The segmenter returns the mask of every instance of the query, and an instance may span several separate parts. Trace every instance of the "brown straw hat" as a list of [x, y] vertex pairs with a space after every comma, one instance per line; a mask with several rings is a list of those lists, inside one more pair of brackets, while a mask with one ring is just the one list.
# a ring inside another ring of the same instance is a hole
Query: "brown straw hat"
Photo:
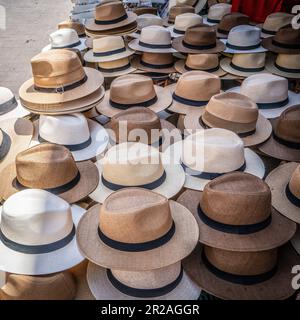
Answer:
[[292, 238], [296, 231], [296, 224], [279, 214], [271, 205], [271, 193], [267, 184], [262, 180], [252, 175], [238, 172], [224, 175], [213, 180], [206, 185], [202, 193], [188, 190], [179, 197], [178, 201], [193, 213], [198, 223], [200, 230], [200, 243], [225, 250], [238, 251], [260, 251], [272, 249], [280, 246], [287, 242]]
[[292, 162], [283, 164], [272, 171], [266, 178], [266, 182], [270, 187], [272, 194], [272, 203], [273, 207], [277, 210], [283, 215], [299, 224], [300, 224], [300, 192], [299, 194], [300, 186], [300, 168], [299, 163]]
[[61, 272], [50, 275], [40, 276], [31, 276], [12, 274], [8, 274], [6, 283], [1, 289], [0, 300], [73, 300], [76, 294], [76, 284], [72, 275], [68, 272]]
[[232, 92], [225, 92], [213, 96], [205, 108], [198, 111], [187, 114], [184, 120], [185, 129], [191, 130], [213, 128], [223, 128], [234, 132], [239, 135], [244, 142], [245, 147], [257, 145], [267, 140], [272, 133], [272, 126], [269, 120], [259, 113], [256, 103], [244, 95]]
[[123, 111], [136, 106], [146, 107], [157, 113], [164, 110], [170, 106], [172, 102], [172, 97], [170, 91], [167, 89], [154, 85], [152, 79], [149, 77], [141, 75], [130, 74], [118, 77], [111, 83], [110, 90], [106, 91], [104, 98], [98, 105], [97, 108], [98, 112], [108, 117], [111, 117]]
[[173, 102], [168, 110], [174, 112], [181, 114], [187, 114], [193, 110], [199, 110], [199, 108], [204, 107], [209, 101], [212, 96], [216, 94], [220, 93], [221, 87], [221, 82], [219, 77], [213, 74], [207, 72], [201, 71], [191, 71], [185, 73], [181, 75], [177, 83], [171, 85], [167, 87], [173, 94]]
[[300, 54], [279, 54], [276, 56], [270, 56], [266, 64], [266, 69], [270, 72], [277, 75], [287, 78], [292, 79], [300, 79]]
[[291, 281], [294, 276], [291, 272], [292, 267], [300, 263], [300, 259], [289, 243], [281, 248], [257, 252], [235, 252], [212, 248], [205, 246], [202, 251], [199, 245], [196, 250], [184, 261], [184, 268], [192, 279], [204, 290], [222, 299], [243, 300], [281, 300], [286, 299], [293, 295], [295, 291], [291, 285]]
[[165, 19], [165, 25], [167, 26], [171, 24], [174, 24], [176, 16], [177, 16], [184, 13], [195, 13], [195, 8], [191, 6], [187, 5], [182, 5], [178, 4], [176, 5], [171, 7], [169, 10], [168, 16]]
[[87, 21], [84, 27], [89, 31], [104, 31], [122, 27], [129, 25], [135, 22], [137, 17], [135, 13], [125, 10], [123, 3], [119, 1], [110, 1], [112, 2], [102, 3], [95, 7], [95, 18]]
[[150, 14], [157, 15], [157, 8], [153, 7], [144, 6], [141, 6], [134, 8], [133, 11], [137, 16], [145, 14]]
[[74, 29], [77, 33], [79, 37], [85, 37], [85, 28], [83, 24], [79, 22], [68, 20], [67, 20], [58, 24], [58, 29], [63, 29], [67, 28]]
[[173, 41], [172, 45], [178, 52], [183, 53], [218, 53], [225, 50], [225, 45], [221, 41], [217, 39], [216, 32], [215, 28], [210, 26], [204, 25], [197, 25], [199, 26], [194, 26], [187, 29], [184, 36], [175, 38]]
[[96, 188], [99, 181], [99, 175], [96, 167], [91, 161], [75, 162], [71, 153], [66, 147], [55, 144], [43, 143], [19, 153], [16, 157], [15, 162], [10, 164], [1, 171], [2, 183], [0, 186], [0, 198], [6, 199], [13, 194], [24, 189], [43, 189], [59, 196], [70, 203], [74, 203], [88, 196]]
[[198, 242], [199, 232], [197, 224], [194, 217], [186, 208], [174, 201], [170, 201], [161, 195], [148, 190], [137, 188], [128, 188], [114, 193], [107, 198], [102, 206], [97, 205], [90, 209], [80, 221], [77, 231], [77, 240], [81, 253], [88, 259], [98, 265], [111, 269], [131, 271], [146, 271], [165, 267], [182, 260], [192, 252]]
[[248, 16], [244, 14], [238, 12], [235, 12], [224, 15], [221, 20], [217, 26], [217, 36], [220, 38], [227, 38], [229, 33], [231, 29], [239, 25], [247, 25], [251, 22]]
[[296, 54], [300, 53], [300, 30], [293, 29], [292, 27], [288, 27], [278, 30], [278, 31], [274, 37], [271, 37], [263, 39], [262, 42], [263, 47], [273, 52], [278, 53]]
[[300, 105], [290, 107], [284, 111], [282, 113], [279, 118], [276, 118], [273, 122], [273, 134], [266, 142], [259, 146], [259, 150], [265, 154], [271, 157], [282, 160], [289, 161], [300, 161]]

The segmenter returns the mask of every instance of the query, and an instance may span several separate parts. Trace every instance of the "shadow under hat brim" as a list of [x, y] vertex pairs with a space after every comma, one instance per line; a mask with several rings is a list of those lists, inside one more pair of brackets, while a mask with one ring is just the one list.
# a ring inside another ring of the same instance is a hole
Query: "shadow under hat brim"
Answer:
[[127, 49], [123, 52], [115, 54], [111, 54], [106, 56], [98, 57], [93, 55], [93, 49], [88, 51], [84, 56], [84, 60], [91, 63], [105, 62], [118, 60], [124, 58], [128, 57], [134, 54], [134, 51], [131, 50], [127, 48], [124, 49]]
[[134, 271], [146, 271], [165, 267], [180, 261], [191, 253], [197, 244], [199, 236], [199, 232], [197, 224], [193, 215], [184, 207], [174, 201], [169, 201], [172, 218], [175, 224], [175, 232], [172, 238], [165, 244], [155, 249], [137, 252], [130, 252], [122, 251], [112, 248], [107, 245], [99, 238], [98, 233], [100, 205], [93, 206], [82, 218], [78, 225], [77, 238], [78, 247], [82, 254], [92, 262], [97, 265], [111, 269]]
[[292, 238], [296, 231], [296, 224], [288, 219], [284, 217], [272, 208], [272, 220], [269, 226], [262, 230], [251, 234], [244, 234], [244, 235], [228, 233], [216, 230], [204, 223], [198, 214], [198, 210], [199, 202], [201, 202], [202, 196], [202, 192], [191, 190], [187, 190], [176, 200], [193, 213], [198, 223], [200, 236], [199, 242], [214, 248], [218, 248], [224, 250], [244, 252], [244, 251], [251, 252], [264, 251], [279, 247], [287, 242]]
[[[86, 39], [81, 39], [80, 37], [79, 42], [80, 40], [80, 44], [71, 48], [72, 49], [78, 49], [79, 51], [83, 51], [87, 49], [87, 47], [85, 43]], [[66, 47], [62, 47], [52, 48], [52, 45], [50, 44], [46, 46], [42, 49], [43, 50], [40, 52], [44, 52], [55, 49], [66, 49]]]
[[176, 71], [175, 66], [168, 68], [153, 68], [147, 67], [143, 65], [140, 63], [141, 59], [141, 57], [140, 56], [135, 56], [132, 61], [132, 65], [137, 69], [145, 72], [156, 73], [163, 73], [168, 74], [177, 72]]
[[64, 92], [63, 94], [59, 93], [50, 93], [42, 92], [35, 90], [34, 85], [34, 79], [32, 78], [26, 81], [21, 87], [19, 91], [20, 98], [23, 104], [29, 103], [42, 104], [57, 104], [61, 103], [70, 102], [74, 100], [84, 98], [92, 94], [100, 88], [104, 82], [104, 78], [101, 73], [97, 70], [90, 68], [84, 67], [84, 69], [87, 79], [83, 84], [73, 89]]
[[263, 47], [272, 52], [278, 53], [289, 54], [299, 54], [300, 52], [300, 48], [296, 49], [285, 48], [279, 47], [273, 44], [273, 41], [274, 37], [270, 37], [268, 38], [262, 39], [262, 43]]
[[224, 51], [226, 47], [224, 46], [226, 45], [219, 40], [216, 40], [216, 45], [214, 48], [208, 49], [198, 50], [200, 49], [192, 49], [188, 48], [183, 45], [183, 41], [184, 37], [182, 36], [180, 37], [174, 38], [172, 44], [173, 48], [177, 50], [178, 52], [183, 53], [192, 53], [190, 54], [197, 53], [218, 53]]
[[276, 57], [274, 56], [270, 57], [269, 57], [266, 62], [266, 68], [270, 73], [274, 74], [290, 79], [300, 79], [300, 69], [299, 72], [291, 73], [293, 72], [286, 72], [278, 69], [275, 64], [276, 60]]
[[14, 109], [6, 113], [0, 114], [0, 121], [6, 120], [14, 118], [22, 118], [29, 115], [30, 113], [29, 111], [24, 108], [21, 104], [19, 100], [18, 99], [17, 104]]
[[108, 278], [106, 269], [90, 262], [88, 266], [87, 273], [87, 280], [90, 290], [97, 300], [154, 300], [152, 299], [161, 300], [197, 300], [201, 293], [201, 289], [191, 280], [187, 274], [183, 270], [183, 276], [179, 284], [170, 292], [164, 295], [151, 298], [139, 298], [127, 295], [115, 288]]
[[[259, 114], [256, 125], [256, 129], [254, 133], [250, 135], [245, 137], [241, 137], [244, 143], [244, 147], [249, 147], [257, 145], [262, 143], [270, 137], [272, 133], [272, 126], [269, 120], [266, 119], [263, 115]], [[201, 117], [204, 112], [204, 109], [201, 109], [200, 111], [188, 113], [184, 119], [184, 125], [187, 130], [202, 130], [207, 128], [202, 123]]]
[[[148, 108], [156, 113], [157, 113], [166, 109], [172, 104], [172, 97], [170, 92], [168, 89], [155, 85], [154, 84], [154, 88], [157, 96], [157, 101], [148, 107], [146, 108]], [[111, 118], [124, 110], [112, 107], [110, 103], [110, 90], [107, 90], [103, 99], [97, 106], [97, 110], [99, 113]]]
[[289, 243], [287, 245], [279, 249], [278, 269], [274, 276], [270, 279], [261, 283], [248, 286], [229, 282], [221, 279], [216, 276], [207, 269], [201, 257], [202, 250], [200, 244], [188, 258], [183, 261], [183, 265], [187, 273], [202, 289], [211, 294], [225, 300], [283, 300], [288, 298], [294, 294], [295, 292], [291, 285], [291, 281], [294, 276], [291, 272], [292, 266], [300, 264], [300, 258]]
[[[74, 187], [67, 191], [56, 195], [63, 199], [69, 203], [74, 203], [79, 201], [87, 197], [90, 193], [94, 191], [98, 184], [99, 180], [99, 176], [97, 168], [95, 164], [90, 161], [85, 161], [76, 163], [78, 170], [80, 174], [80, 180]], [[0, 173], [1, 177], [6, 177], [2, 179], [4, 183], [0, 185], [0, 198], [7, 199], [12, 195], [24, 189], [18, 189], [15, 182], [17, 177], [16, 170], [16, 163], [11, 163], [3, 169]], [[43, 177], [46, 179], [51, 179], [51, 177]]]
[[134, 39], [130, 42], [129, 42], [128, 46], [133, 50], [144, 52], [153, 53], [172, 53], [177, 51], [171, 47], [169, 48], [152, 48], [146, 47], [139, 45], [139, 39]]
[[[85, 258], [79, 252], [76, 241], [76, 237], [75, 235], [71, 242], [62, 248], [45, 254], [27, 254], [16, 251], [9, 248], [0, 240], [0, 259], [1, 269], [7, 272], [11, 273], [29, 275], [43, 275], [50, 274], [66, 270], [82, 262]], [[86, 211], [78, 206], [76, 205], [71, 206], [73, 221], [76, 228], [77, 228], [79, 221]]]
[[[185, 66], [186, 62], [185, 60], [180, 60], [175, 63], [175, 67], [177, 71], [178, 72], [182, 74], [188, 72], [192, 70], [187, 70]], [[197, 69], [193, 69], [194, 72], [194, 70], [199, 71], [204, 71], [218, 76], [221, 77], [225, 75], [226, 75], [227, 72], [225, 71], [219, 66], [218, 70], [212, 72], [204, 70]]]
[[272, 204], [274, 208], [284, 216], [297, 223], [300, 224], [300, 208], [293, 204], [287, 197], [286, 192], [286, 188], [289, 182], [294, 171], [299, 165], [299, 163], [291, 162], [289, 163], [283, 164], [273, 170], [269, 174], [266, 178], [266, 182], [269, 186], [271, 190], [272, 196]]
[[228, 47], [227, 48], [227, 43], [228, 39], [221, 39], [220, 41], [225, 45], [225, 49], [222, 51], [225, 53], [229, 53], [233, 54], [238, 53], [244, 54], [249, 53], [257, 53], [266, 52], [269, 50], [267, 49], [261, 45], [257, 48], [249, 50], [232, 49]]

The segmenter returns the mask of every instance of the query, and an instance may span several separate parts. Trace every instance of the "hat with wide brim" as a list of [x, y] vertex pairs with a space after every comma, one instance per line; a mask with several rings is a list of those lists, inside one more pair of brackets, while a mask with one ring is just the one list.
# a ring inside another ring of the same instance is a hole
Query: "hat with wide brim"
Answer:
[[273, 207], [277, 210], [283, 215], [297, 223], [300, 224], [300, 208], [293, 204], [288, 198], [286, 194], [286, 188], [289, 182], [294, 171], [300, 163], [291, 162], [287, 163], [281, 165], [273, 170], [269, 174], [266, 178], [266, 182], [270, 187], [272, 194], [272, 203]]
[[151, 299], [160, 300], [197, 300], [201, 294], [201, 290], [188, 276], [184, 270], [183, 272], [182, 279], [176, 287], [170, 292], [161, 296], [158, 296], [154, 298], [139, 298], [125, 294], [120, 291], [115, 287], [113, 285], [109, 279], [107, 273], [107, 269], [97, 265], [90, 262], [88, 266], [87, 273], [87, 280], [90, 290], [97, 300], [147, 300]]
[[135, 56], [132, 60], [132, 65], [137, 69], [145, 72], [154, 73], [163, 73], [168, 74], [177, 72], [176, 71], [174, 64], [172, 67], [164, 68], [153, 68], [145, 66], [142, 64], [141, 63], [141, 56]]
[[[279, 117], [283, 111], [290, 107], [295, 105], [300, 104], [300, 95], [294, 92], [289, 90], [288, 92], [288, 96], [289, 102], [284, 106], [279, 108], [269, 109], [259, 109], [259, 111], [262, 115], [268, 119], [275, 118]], [[233, 87], [226, 91], [231, 92], [241, 93], [241, 86], [237, 86], [239, 87]]]
[[[79, 201], [87, 197], [90, 193], [94, 191], [98, 184], [99, 176], [97, 168], [93, 162], [89, 161], [85, 161], [76, 163], [78, 170], [80, 174], [80, 178], [77, 184], [69, 190], [63, 193], [55, 194], [60, 197], [69, 203], [74, 203]], [[0, 186], [0, 198], [3, 198], [5, 200], [10, 196], [24, 189], [17, 185], [16, 182], [17, 175], [16, 172], [16, 163], [11, 163], [2, 170], [0, 174], [2, 178], [2, 182]], [[51, 177], [43, 177], [46, 179], [51, 179]]]
[[262, 71], [249, 72], [241, 71], [240, 71], [232, 67], [231, 64], [232, 59], [228, 58], [223, 58], [225, 59], [221, 59], [220, 64], [222, 69], [226, 71], [225, 72], [241, 77], [247, 77], [253, 75], [264, 73], [268, 73], [268, 72], [265, 67]]
[[104, 57], [105, 56], [99, 57], [101, 56], [94, 56], [94, 54], [93, 49], [89, 50], [84, 56], [84, 60], [88, 62], [93, 63], [104, 62], [117, 60], [128, 57], [134, 54], [134, 51], [130, 50], [129, 48], [125, 47], [125, 51], [118, 53], [109, 55]]
[[273, 43], [274, 36], [268, 38], [262, 39], [262, 43], [263, 47], [272, 52], [278, 53], [289, 54], [299, 54], [300, 52], [300, 48], [290, 49], [292, 48], [286, 48], [280, 47]]
[[202, 192], [191, 190], [187, 190], [176, 200], [188, 209], [193, 213], [198, 223], [200, 236], [199, 241], [203, 244], [224, 250], [244, 252], [252, 252], [268, 250], [279, 247], [287, 242], [292, 238], [296, 231], [296, 224], [283, 216], [274, 209], [272, 207], [272, 219], [270, 224], [263, 230], [250, 234], [238, 234], [228, 233], [214, 229], [202, 221], [198, 213], [199, 207], [199, 202], [201, 202], [202, 196]]
[[276, 61], [276, 56], [271, 56], [267, 58], [266, 64], [266, 68], [270, 73], [274, 74], [290, 79], [300, 79], [300, 72], [286, 72], [278, 69], [278, 68], [275, 63]]
[[0, 121], [9, 119], [14, 118], [22, 118], [29, 115], [30, 113], [29, 111], [24, 108], [21, 104], [19, 100], [17, 100], [16, 99], [14, 108], [10, 111], [6, 113], [0, 114]]
[[290, 244], [289, 244], [279, 249], [278, 269], [273, 277], [266, 281], [256, 284], [246, 286], [241, 284], [237, 284], [223, 280], [215, 275], [207, 269], [202, 259], [201, 255], [202, 249], [199, 245], [190, 256], [186, 259], [183, 262], [184, 267], [189, 276], [204, 290], [209, 293], [222, 299], [241, 300], [283, 300], [288, 298], [296, 292], [291, 285], [292, 279], [295, 275], [291, 273], [292, 267], [300, 263], [300, 258]]
[[[6, 145], [6, 150], [4, 158], [0, 160], [0, 172], [9, 164], [14, 161], [17, 154], [25, 150], [29, 147], [33, 134], [34, 129], [31, 121], [26, 119], [20, 118], [10, 118], [12, 119], [0, 120], [0, 127], [4, 135], [5, 141], [2, 142]], [[4, 175], [1, 175], [1, 181], [0, 185], [3, 184]], [[1, 193], [0, 198], [1, 200]]]
[[175, 224], [175, 232], [173, 236], [168, 242], [161, 246], [151, 250], [136, 252], [131, 252], [121, 251], [110, 247], [101, 240], [98, 234], [99, 218], [101, 205], [97, 205], [88, 210], [79, 223], [77, 233], [77, 241], [79, 249], [84, 256], [93, 263], [110, 269], [132, 271], [138, 271], [159, 269], [180, 261], [192, 252], [199, 237], [199, 232], [197, 224], [193, 215], [183, 206], [174, 201], [169, 202], [172, 217]]
[[[187, 72], [192, 71], [187, 69], [186, 68], [186, 61], [184, 60], [180, 60], [175, 63], [175, 67], [177, 71], [178, 72], [182, 74]], [[225, 71], [219, 66], [219, 68], [215, 71], [209, 72], [211, 71], [201, 70], [196, 70], [198, 71], [205, 71], [220, 77], [224, 76], [227, 72]], [[193, 69], [195, 70], [197, 69]]]
[[[92, 120], [88, 119], [87, 120], [91, 139], [91, 143], [87, 147], [80, 150], [72, 151], [71, 152], [75, 161], [83, 161], [91, 159], [103, 153], [106, 149], [109, 143], [109, 139], [107, 131], [98, 123]], [[41, 143], [46, 142], [40, 139], [39, 134], [39, 122], [35, 120], [34, 125], [34, 135], [30, 147], [37, 145]]]
[[[269, 120], [265, 118], [262, 114], [259, 114], [257, 119], [255, 131], [249, 135], [245, 137], [241, 137], [244, 143], [244, 147], [249, 147], [257, 145], [267, 140], [271, 136], [272, 132], [272, 126]], [[191, 112], [186, 115], [184, 119], [184, 125], [186, 129], [191, 131], [205, 129], [207, 128], [202, 119], [201, 118], [204, 112], [204, 109], [200, 109], [195, 112]]]
[[[161, 87], [156, 85], [154, 85], [154, 89], [156, 93], [157, 99], [157, 101], [148, 107], [146, 108], [148, 108], [156, 113], [157, 113], [166, 109], [171, 105], [172, 101], [172, 97], [170, 91], [166, 88]], [[108, 117], [112, 117], [125, 110], [123, 110], [112, 107], [110, 103], [110, 90], [107, 90], [103, 99], [97, 106], [96, 109], [97, 107], [98, 112]]]
[[153, 53], [172, 53], [177, 51], [175, 49], [171, 47], [169, 48], [151, 48], [139, 45], [139, 39], [134, 39], [130, 42], [129, 42], [128, 46], [132, 49], [137, 51]]
[[239, 53], [243, 54], [244, 53], [257, 53], [266, 52], [269, 50], [267, 49], [261, 45], [258, 47], [254, 49], [246, 50], [234, 49], [227, 47], [227, 43], [228, 39], [220, 39], [220, 41], [224, 44], [226, 48], [222, 51], [225, 53], [229, 53], [234, 54]]
[[[82, 38], [79, 38], [80, 45], [79, 43], [77, 46], [71, 47], [71, 49], [76, 49], [80, 51], [83, 51], [88, 48], [87, 47], [85, 43], [86, 39]], [[53, 49], [66, 49], [66, 47], [60, 47], [62, 48], [58, 47], [52, 48], [52, 44], [49, 44], [43, 48], [41, 52], [45, 52]], [[69, 48], [68, 46], [67, 48]]]
[[[12, 273], [28, 275], [39, 275], [50, 274], [66, 270], [80, 263], [84, 260], [78, 249], [75, 235], [74, 238], [65, 246], [57, 250], [42, 254], [28, 254], [13, 250], [8, 247], [0, 240], [0, 260], [1, 270]], [[76, 229], [77, 228], [79, 221], [86, 211], [77, 205], [73, 205], [71, 208], [73, 221]]]
[[174, 37], [172, 44], [173, 48], [175, 48], [178, 52], [183, 53], [192, 53], [190, 54], [197, 53], [218, 53], [224, 51], [225, 49], [226, 48], [224, 43], [219, 40], [216, 40], [216, 45], [214, 48], [208, 49], [198, 50], [200, 49], [194, 49], [188, 48], [183, 45], [184, 36], [179, 37], [175, 38]]
[[300, 255], [300, 229], [299, 224], [297, 230], [297, 231], [293, 238], [291, 239], [291, 243], [292, 245], [299, 255]]

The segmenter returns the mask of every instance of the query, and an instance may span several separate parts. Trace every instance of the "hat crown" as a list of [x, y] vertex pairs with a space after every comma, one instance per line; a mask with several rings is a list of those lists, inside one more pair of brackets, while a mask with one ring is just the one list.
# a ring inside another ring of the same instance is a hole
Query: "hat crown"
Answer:
[[109, 2], [100, 4], [95, 7], [95, 20], [104, 21], [108, 21], [112, 20], [117, 19], [126, 15], [126, 11], [122, 2], [118, 1], [113, 1]]
[[300, 43], [300, 30], [293, 29], [292, 27], [285, 27], [287, 28], [283, 28], [279, 29], [273, 39], [273, 41], [275, 41], [282, 44], [287, 44], [299, 45]]
[[[120, 59], [116, 60], [103, 62], [99, 62], [98, 65], [100, 68], [109, 70], [112, 69], [127, 66], [130, 62], [128, 57], [127, 57]], [[100, 70], [103, 71], [105, 70]]]
[[216, 33], [214, 28], [209, 26], [201, 25], [197, 25], [199, 26], [193, 26], [188, 28], [185, 33], [184, 38], [184, 42], [191, 45], [198, 45], [202, 46], [215, 44], [216, 42]]
[[100, 210], [99, 228], [106, 236], [113, 240], [125, 243], [142, 243], [154, 240], [159, 238], [166, 234], [172, 227], [173, 221], [168, 200], [163, 196], [148, 190], [136, 188], [131, 188], [115, 192], [106, 199]]
[[169, 11], [169, 20], [170, 22], [174, 22], [176, 17], [177, 16], [183, 13], [195, 13], [195, 9], [191, 6], [185, 5], [177, 5], [172, 7], [171, 7]]
[[121, 36], [107, 36], [105, 37], [93, 39], [93, 52], [98, 53], [112, 51], [126, 47], [123, 39]]
[[63, 28], [65, 29], [60, 29], [50, 34], [50, 38], [49, 38], [52, 48], [62, 48], [75, 44], [79, 42], [79, 38], [77, 33], [74, 29], [68, 28]]
[[236, 172], [224, 175], [213, 180], [205, 186], [200, 204], [203, 212], [211, 219], [220, 223], [239, 226], [240, 225], [251, 225], [265, 221], [271, 215], [271, 191], [267, 184], [262, 180], [252, 175], [246, 173]]
[[228, 42], [229, 44], [239, 46], [246, 47], [254, 45], [258, 45], [261, 41], [261, 29], [258, 28], [254, 26], [248, 25], [238, 25], [230, 30], [228, 37]]
[[231, 11], [232, 5], [225, 3], [218, 3], [214, 5], [212, 5], [209, 9], [208, 14], [208, 18], [211, 19], [221, 20], [224, 15], [230, 13]]
[[186, 31], [186, 29], [192, 26], [194, 26], [202, 23], [203, 21], [202, 17], [194, 13], [183, 13], [177, 16], [176, 15], [174, 28], [181, 31]]
[[68, 50], [60, 49], [58, 50], [51, 50], [47, 52], [43, 52], [39, 54], [32, 58], [31, 63], [34, 82], [35, 85], [42, 88], [58, 88], [64, 85], [70, 85], [80, 81], [85, 78], [85, 72], [83, 68], [80, 60], [78, 56], [75, 52]]
[[154, 14], [152, 14], [146, 13], [148, 14], [143, 14], [138, 16], [137, 19], [138, 29], [141, 29], [145, 27], [154, 25], [163, 26], [163, 19], [158, 16]]
[[245, 162], [243, 141], [234, 133], [228, 130], [216, 128], [204, 130], [188, 136], [183, 142], [183, 153], [182, 160], [185, 165], [192, 169], [200, 172], [219, 173], [228, 173], [237, 170], [242, 167]]
[[56, 143], [62, 145], [73, 145], [80, 144], [87, 141], [90, 137], [90, 133], [88, 124], [87, 120], [83, 114], [78, 113], [74, 114], [57, 116], [53, 116], [41, 115], [39, 121], [39, 133], [40, 137], [47, 141], [52, 143]]
[[17, 243], [25, 245], [41, 245], [50, 244], [60, 240], [69, 235], [73, 228], [73, 223], [70, 205], [62, 199], [46, 191], [34, 189], [32, 190], [24, 190], [17, 193], [8, 198], [2, 208], [1, 221], [1, 231], [7, 238]]
[[297, 198], [300, 199], [300, 165], [298, 165], [294, 171], [289, 182], [289, 189], [292, 194]]
[[16, 157], [16, 167], [17, 179], [19, 183], [28, 188], [35, 189], [50, 189], [65, 185], [75, 179], [78, 174], [78, 169], [71, 153], [66, 147], [54, 144], [44, 143], [26, 150], [20, 153]]
[[218, 29], [227, 31], [228, 32], [233, 28], [240, 25], [248, 25], [250, 22], [250, 20], [248, 16], [241, 13], [235, 12], [233, 13], [229, 13], [223, 16], [218, 26]]
[[172, 54], [173, 53], [152, 53], [144, 52], [143, 51], [141, 60], [147, 63], [156, 65], [160, 65], [171, 64], [174, 62], [174, 58]]
[[0, 87], [0, 115], [1, 113], [1, 105], [4, 104], [14, 98], [14, 94], [13, 93], [9, 88], [4, 87]]
[[175, 92], [176, 95], [181, 97], [187, 99], [198, 101], [207, 101], [214, 95], [220, 92], [221, 86], [220, 78], [217, 76], [207, 72], [199, 71], [191, 71], [185, 73], [181, 75], [176, 85]]
[[[156, 94], [152, 79], [149, 77], [141, 75], [126, 75], [116, 78], [112, 83], [110, 89], [110, 100], [114, 102], [125, 104], [131, 104], [142, 103], [150, 100], [156, 97]], [[128, 94], [130, 91], [130, 95]]]
[[77, 32], [78, 36], [84, 35], [85, 33], [85, 29], [83, 24], [79, 22], [73, 21], [64, 21], [58, 24], [58, 29], [64, 29], [68, 28], [73, 29]]
[[167, 45], [171, 44], [171, 35], [169, 31], [163, 27], [159, 26], [149, 26], [147, 27], [146, 27], [141, 30], [140, 41], [141, 42], [149, 44], [160, 45]]
[[263, 29], [270, 31], [276, 32], [281, 28], [290, 24], [294, 16], [294, 15], [288, 13], [280, 12], [275, 12], [277, 13], [273, 13], [268, 16], [267, 17], [263, 25]]
[[300, 54], [278, 54], [276, 60], [276, 64], [281, 67], [288, 68], [286, 69], [299, 70], [300, 73]]
[[219, 63], [219, 59], [217, 54], [189, 54], [186, 61], [185, 65], [192, 69], [197, 69], [205, 71], [206, 70], [212, 69], [218, 67]]
[[110, 182], [118, 185], [131, 187], [136, 186], [140, 186], [154, 182], [163, 176], [164, 170], [159, 151], [155, 148], [142, 143], [127, 142], [114, 146], [108, 150], [102, 161], [102, 174], [105, 179]]
[[263, 68], [265, 65], [266, 55], [265, 51], [260, 53], [243, 53], [239, 54], [239, 53], [234, 54], [232, 60], [232, 64], [236, 66], [248, 69], [253, 68]]

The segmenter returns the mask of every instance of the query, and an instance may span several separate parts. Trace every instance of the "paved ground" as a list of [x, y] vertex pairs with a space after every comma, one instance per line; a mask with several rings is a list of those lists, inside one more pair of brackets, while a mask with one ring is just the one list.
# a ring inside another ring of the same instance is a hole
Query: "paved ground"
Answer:
[[42, 49], [48, 42], [48, 35], [57, 29], [57, 24], [67, 18], [72, 7], [71, 0], [0, 0], [0, 5], [4, 7], [6, 12], [6, 30], [1, 29], [2, 25], [1, 6], [0, 10], [0, 86], [9, 87], [17, 96], [20, 85], [26, 80], [30, 78], [31, 74], [30, 59]]

